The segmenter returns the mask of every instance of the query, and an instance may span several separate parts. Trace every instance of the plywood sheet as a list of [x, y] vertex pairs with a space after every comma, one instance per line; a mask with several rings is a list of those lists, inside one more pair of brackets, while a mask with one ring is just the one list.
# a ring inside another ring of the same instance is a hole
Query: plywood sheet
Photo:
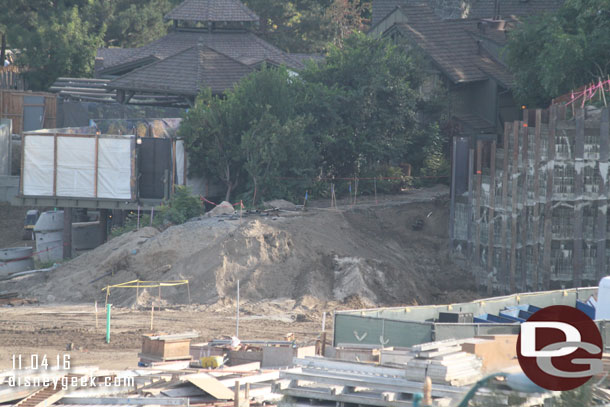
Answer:
[[233, 400], [234, 396], [234, 392], [224, 385], [217, 379], [208, 375], [193, 375], [187, 377], [187, 381], [202, 390], [214, 397], [221, 400]]

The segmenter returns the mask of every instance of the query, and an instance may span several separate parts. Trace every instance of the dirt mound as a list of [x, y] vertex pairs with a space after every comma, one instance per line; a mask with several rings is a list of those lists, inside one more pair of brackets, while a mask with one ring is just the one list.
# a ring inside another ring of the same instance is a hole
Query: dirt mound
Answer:
[[[172, 227], [162, 232], [149, 228], [125, 234], [45, 275], [38, 275], [6, 283], [1, 289], [18, 290], [43, 302], [90, 302], [104, 300], [103, 287], [137, 279], [150, 281], [189, 280], [189, 286], [162, 287], [161, 299], [168, 303], [187, 303], [189, 294], [193, 303], [206, 304], [219, 303], [229, 305], [235, 297], [237, 280], [240, 280], [241, 298], [250, 302], [274, 299], [292, 299], [305, 309], [315, 307], [315, 301], [325, 302], [330, 301], [361, 306], [434, 303], [443, 302], [448, 293], [460, 290], [460, 299], [469, 299], [474, 296], [469, 273], [452, 263], [448, 250], [447, 236], [448, 214], [447, 190], [443, 189], [419, 202], [415, 194], [406, 202], [394, 202], [381, 205], [365, 205], [347, 210], [315, 209], [279, 217], [248, 216], [242, 219], [207, 218]], [[136, 302], [136, 289], [116, 289], [111, 290], [110, 303], [129, 307]], [[157, 289], [139, 289], [137, 304], [144, 305], [158, 297]], [[421, 230], [411, 230], [414, 219], [425, 219]]]

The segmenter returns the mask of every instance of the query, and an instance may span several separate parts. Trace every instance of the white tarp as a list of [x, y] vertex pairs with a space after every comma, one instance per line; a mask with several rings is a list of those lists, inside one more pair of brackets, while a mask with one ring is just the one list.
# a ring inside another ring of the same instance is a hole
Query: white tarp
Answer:
[[175, 165], [176, 171], [176, 184], [181, 185], [185, 185], [184, 175], [186, 171], [185, 170], [186, 161], [185, 163], [185, 157], [184, 140], [176, 140], [175, 144], [176, 148], [176, 161]]
[[40, 136], [26, 135], [24, 139], [23, 186], [23, 194], [27, 196], [53, 196], [54, 165], [54, 138], [47, 136]]
[[64, 197], [81, 197], [86, 198], [95, 197], [95, 138], [75, 137], [61, 137], [57, 137], [57, 176], [56, 195]]
[[[23, 195], [28, 196], [53, 196], [53, 183], [56, 176], [55, 196], [78, 198], [95, 198], [95, 137], [57, 136], [57, 153], [56, 174], [54, 174], [55, 144], [53, 135], [24, 135], [24, 156]], [[131, 146], [134, 136], [123, 136], [119, 138], [113, 137], [98, 137], [98, 158], [97, 197], [110, 199], [131, 200], [132, 158], [133, 154]]]
[[132, 165], [131, 139], [123, 138], [100, 138], [98, 148], [98, 197], [103, 198], [132, 200], [131, 191]]

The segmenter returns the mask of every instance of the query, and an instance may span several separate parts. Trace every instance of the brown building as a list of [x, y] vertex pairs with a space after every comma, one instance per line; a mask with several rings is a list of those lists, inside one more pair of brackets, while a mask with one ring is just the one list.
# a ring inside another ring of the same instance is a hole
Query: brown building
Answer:
[[173, 28], [167, 35], [140, 48], [101, 48], [96, 59], [96, 78], [112, 80], [106, 84], [107, 89], [115, 91], [117, 100], [122, 103], [128, 103], [133, 97], [142, 99], [142, 95], [153, 94], [157, 102], [166, 96], [168, 103], [191, 105], [199, 91], [204, 88], [210, 88], [214, 94], [220, 94], [264, 63], [278, 66], [282, 65], [295, 70], [303, 68], [302, 55], [293, 57], [258, 37], [251, 30], [259, 23], [259, 17], [238, 0], [186, 0], [165, 16], [165, 20], [173, 21]]

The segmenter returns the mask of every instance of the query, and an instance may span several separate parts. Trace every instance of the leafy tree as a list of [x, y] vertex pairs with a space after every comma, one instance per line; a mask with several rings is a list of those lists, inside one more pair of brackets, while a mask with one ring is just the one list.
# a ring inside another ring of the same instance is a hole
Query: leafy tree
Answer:
[[278, 183], [279, 178], [310, 175], [317, 161], [315, 151], [306, 132], [307, 126], [311, 119], [297, 111], [297, 96], [301, 86], [296, 79], [292, 78], [287, 70], [263, 67], [262, 71], [256, 72], [245, 78], [233, 89], [226, 93], [225, 97], [211, 96], [209, 92], [204, 92], [198, 97], [195, 107], [188, 112], [178, 132], [185, 140], [190, 152], [199, 159], [193, 161], [190, 169], [194, 174], [212, 177], [221, 181], [226, 187], [225, 199], [229, 200], [233, 192], [247, 192], [255, 203], [260, 197], [281, 196], [282, 183]]
[[566, 0], [562, 8], [555, 13], [530, 18], [510, 33], [505, 55], [516, 82], [515, 93], [518, 99], [524, 104], [543, 107], [547, 106], [551, 99], [587, 83], [597, 82], [599, 78], [606, 78], [610, 72], [610, 3], [606, 0]]
[[104, 26], [99, 33], [91, 32], [89, 23], [83, 20], [76, 6], [65, 10], [56, 15], [48, 17], [48, 23], [38, 27], [29, 40], [27, 46], [19, 60], [20, 64], [27, 66], [29, 70], [26, 75], [31, 87], [35, 89], [43, 89], [49, 86], [58, 76], [65, 75], [80, 77], [89, 76], [92, 72], [94, 65], [96, 49], [103, 44], [103, 38]]
[[[192, 159], [190, 169], [192, 173], [219, 179], [226, 187], [226, 199], [235, 194], [244, 194], [255, 203], [260, 199], [301, 196], [305, 188], [317, 186], [313, 179], [320, 175], [326, 177], [362, 177], [385, 174], [401, 179], [399, 164], [407, 160], [417, 166], [418, 170], [434, 176], [444, 170], [443, 144], [437, 126], [418, 122], [416, 112], [424, 103], [417, 89], [423, 76], [421, 60], [415, 52], [405, 53], [402, 47], [388, 41], [357, 34], [344, 39], [343, 48], [333, 45], [323, 65], [311, 64], [297, 76], [282, 68], [265, 68], [245, 78], [223, 97], [212, 97], [207, 91], [201, 94], [181, 125], [179, 133], [186, 141]], [[287, 181], [294, 179], [308, 179], [306, 183]]]
[[191, 161], [189, 169], [193, 174], [219, 180], [226, 186], [226, 193], [225, 200], [230, 200], [232, 190], [239, 185], [244, 160], [240, 150], [241, 133], [235, 130], [235, 125], [232, 121], [231, 113], [232, 107], [228, 100], [212, 96], [210, 91], [204, 91], [199, 95], [193, 108], [189, 110], [179, 129], [179, 135], [185, 139], [187, 148], [192, 156], [198, 158]]
[[311, 65], [301, 74], [304, 80], [312, 85], [308, 108], [318, 118], [316, 132], [320, 134], [324, 167], [323, 172], [331, 176], [341, 177], [358, 175], [362, 169], [403, 161], [410, 148], [416, 149], [421, 148], [413, 144], [414, 138], [421, 130], [415, 115], [420, 97], [417, 91], [423, 77], [421, 60], [415, 52], [406, 53], [402, 47], [384, 39], [377, 39], [359, 33], [345, 39], [342, 49], [334, 45], [327, 54], [325, 64]]

